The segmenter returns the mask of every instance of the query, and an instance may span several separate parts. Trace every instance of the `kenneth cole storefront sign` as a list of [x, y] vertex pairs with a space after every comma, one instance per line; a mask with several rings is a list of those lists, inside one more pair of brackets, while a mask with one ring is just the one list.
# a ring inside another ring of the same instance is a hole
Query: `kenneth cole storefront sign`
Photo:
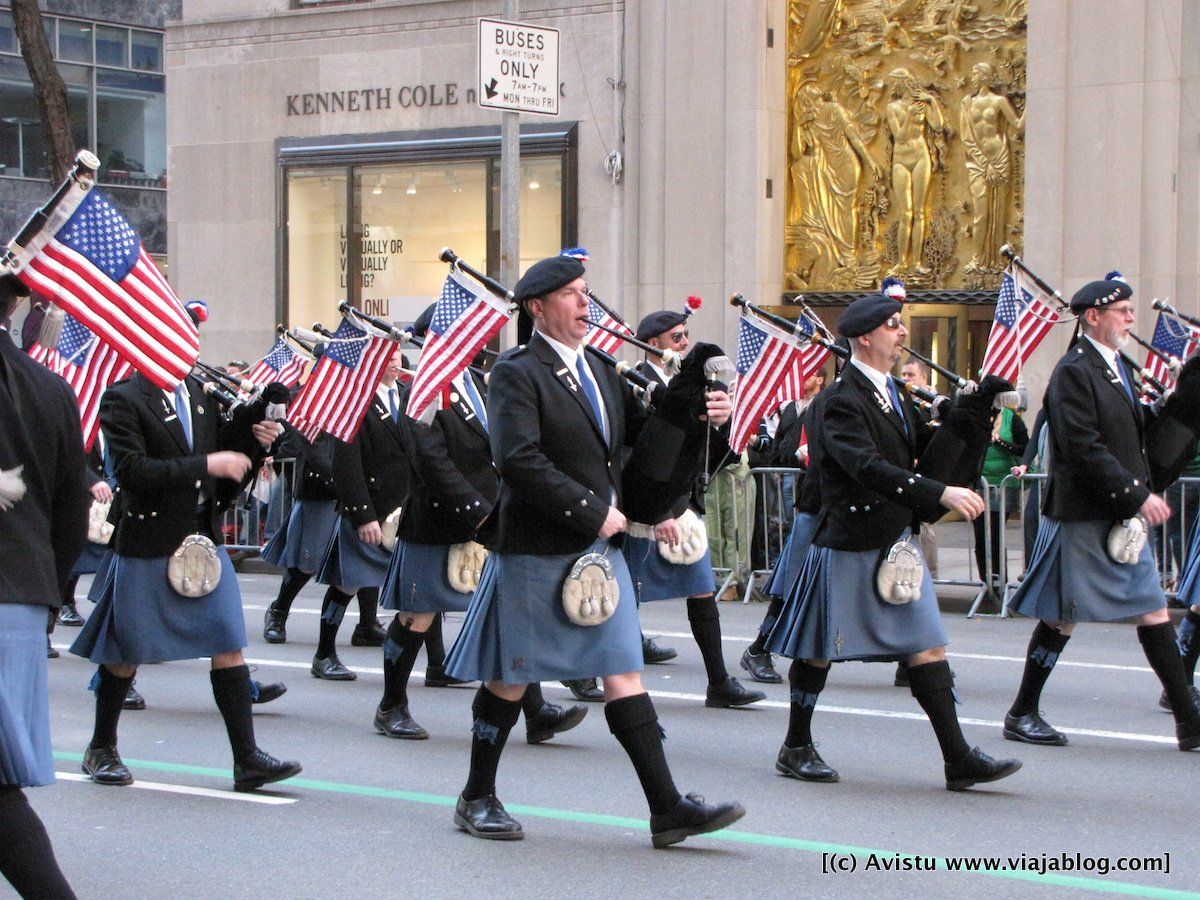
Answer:
[[468, 88], [461, 94], [457, 82], [405, 85], [394, 89], [390, 87], [372, 87], [350, 90], [289, 94], [285, 99], [286, 115], [290, 117], [343, 112], [355, 113], [391, 109], [395, 106], [401, 108], [418, 108], [448, 106], [457, 106], [461, 101], [472, 105], [477, 101], [475, 88]]

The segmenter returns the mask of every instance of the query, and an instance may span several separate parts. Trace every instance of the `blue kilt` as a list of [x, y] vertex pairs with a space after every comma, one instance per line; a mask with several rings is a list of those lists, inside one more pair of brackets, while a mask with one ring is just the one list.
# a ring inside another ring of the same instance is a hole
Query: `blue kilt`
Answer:
[[1187, 550], [1177, 591], [1177, 598], [1181, 603], [1191, 606], [1200, 603], [1200, 529], [1194, 521], [1191, 527]]
[[284, 569], [297, 569], [306, 574], [315, 573], [320, 566], [328, 549], [337, 518], [335, 501], [320, 501], [300, 500], [294, 504], [289, 518], [280, 525], [264, 548], [262, 556], [265, 561]]
[[315, 578], [319, 583], [334, 586], [344, 593], [352, 595], [362, 588], [381, 587], [385, 581], [392, 554], [381, 545], [368, 545], [359, 539], [355, 526], [345, 516], [339, 516], [328, 545], [324, 559]]
[[449, 583], [447, 575], [448, 567], [447, 563], [450, 546], [441, 544], [426, 544], [400, 540], [393, 555], [380, 596], [380, 605], [383, 609], [411, 612], [462, 612], [467, 610], [473, 594], [457, 592]]
[[633, 588], [623, 555], [604, 540], [597, 540], [588, 551], [605, 552], [614, 567], [620, 588], [620, 600], [612, 617], [598, 626], [577, 626], [567, 618], [561, 603], [562, 584], [580, 554], [545, 556], [489, 553], [463, 627], [446, 660], [446, 672], [457, 678], [513, 684], [594, 677], [642, 671], [643, 665], [640, 628]]
[[93, 603], [98, 603], [104, 591], [106, 582], [110, 576], [115, 555], [111, 548], [107, 548], [99, 562], [92, 582], [88, 589], [87, 599]]
[[819, 523], [819, 517], [808, 513], [800, 512], [795, 514], [791, 529], [764, 592], [768, 595], [779, 598], [785, 598], [791, 593]]
[[108, 546], [98, 544], [88, 541], [72, 569], [71, 575], [76, 576], [87, 574], [94, 574], [98, 572], [108, 550]]
[[654, 540], [626, 535], [622, 547], [622, 553], [625, 559], [638, 603], [677, 598], [695, 597], [713, 594], [716, 589], [710, 554], [706, 548], [703, 558], [694, 563], [685, 565], [671, 563], [662, 557]]
[[223, 546], [217, 548], [222, 573], [217, 587], [206, 596], [197, 598], [183, 597], [172, 589], [166, 576], [168, 556], [144, 559], [116, 555], [99, 601], [70, 649], [72, 653], [98, 664], [138, 664], [202, 658], [242, 649], [247, 645], [241, 596], [236, 573]]
[[0, 786], [28, 787], [52, 784], [56, 780], [50, 733], [46, 647], [47, 610], [44, 605], [0, 604]]
[[1031, 561], [1027, 566], [1024, 578], [1010, 600], [1010, 609], [1023, 615], [1053, 622], [1109, 622], [1137, 616], [1163, 608], [1166, 604], [1149, 541], [1135, 564], [1120, 564], [1111, 560], [1106, 551], [1106, 542], [1111, 523], [1104, 521], [1060, 521], [1042, 515]]
[[898, 661], [925, 650], [945, 645], [949, 642], [942, 622], [931, 575], [924, 567], [920, 598], [903, 605], [888, 604], [877, 595], [874, 576], [884, 550], [845, 551], [811, 545], [796, 582], [767, 641], [767, 650], [792, 659], [824, 659], [834, 661]]

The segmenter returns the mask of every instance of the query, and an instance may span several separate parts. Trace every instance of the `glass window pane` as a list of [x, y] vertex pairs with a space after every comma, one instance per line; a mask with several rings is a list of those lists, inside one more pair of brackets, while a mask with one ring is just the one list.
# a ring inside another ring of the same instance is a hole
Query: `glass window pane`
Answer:
[[408, 323], [440, 295], [448, 267], [437, 259], [441, 248], [450, 245], [463, 259], [482, 268], [486, 260], [486, 163], [482, 160], [360, 167], [355, 170], [356, 205], [360, 212], [358, 247], [362, 307], [367, 311], [393, 321]]
[[296, 170], [288, 172], [287, 187], [288, 219], [287, 223], [288, 269], [287, 324], [309, 328], [316, 320], [333, 329], [338, 319], [337, 304], [347, 295], [346, 274], [346, 169], [332, 168]]
[[[521, 159], [520, 235], [521, 271], [541, 259], [558, 254], [562, 248], [562, 198], [561, 157], [556, 156], [540, 158], [534, 157]], [[496, 216], [501, 215], [497, 203]]]
[[96, 64], [128, 68], [129, 64], [128, 57], [129, 29], [103, 25], [98, 25], [96, 33]]
[[18, 49], [16, 35], [12, 15], [10, 10], [4, 9], [0, 11], [0, 52], [9, 53], [16, 53]]
[[[40, 113], [22, 61], [14, 58], [0, 60], [0, 161], [4, 174], [35, 178], [47, 178], [50, 174], [48, 142], [41, 124]], [[87, 118], [88, 98], [86, 86], [76, 84], [79, 66], [59, 66], [68, 85], [68, 111], [73, 139], [77, 147], [87, 147]]]
[[165, 186], [166, 166], [166, 150], [165, 137], [166, 112], [163, 76], [98, 69], [96, 73], [97, 154], [102, 162], [101, 181], [139, 186]]
[[57, 59], [58, 55], [56, 49], [56, 29], [57, 19], [43, 15], [43, 30], [52, 53]]
[[59, 21], [59, 58], [68, 61], [88, 63], [92, 62], [92, 25], [86, 22], [64, 19]]
[[163, 72], [163, 39], [161, 33], [133, 30], [131, 34], [132, 42], [132, 52], [131, 67], [140, 71]]

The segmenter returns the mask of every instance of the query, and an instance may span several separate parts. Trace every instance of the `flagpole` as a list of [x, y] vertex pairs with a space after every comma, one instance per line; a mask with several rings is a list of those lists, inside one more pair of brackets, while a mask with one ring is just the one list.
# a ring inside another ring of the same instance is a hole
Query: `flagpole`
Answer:
[[0, 260], [0, 269], [16, 274], [20, 267], [12, 247], [23, 247], [42, 230], [59, 204], [64, 200], [71, 189], [77, 185], [86, 192], [95, 184], [95, 176], [101, 164], [97, 156], [83, 148], [76, 155], [73, 166], [62, 183], [48, 201], [33, 213], [18, 232], [16, 236], [10, 240]]

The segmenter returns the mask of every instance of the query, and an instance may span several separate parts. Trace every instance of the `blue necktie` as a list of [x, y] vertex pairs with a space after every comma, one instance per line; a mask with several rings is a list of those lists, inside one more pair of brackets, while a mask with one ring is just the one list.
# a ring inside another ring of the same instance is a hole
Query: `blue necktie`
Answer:
[[1136, 399], [1128, 378], [1125, 368], [1118, 356], [1115, 364], [1116, 370], [1123, 386], [1131, 402], [1136, 405]]
[[399, 415], [397, 403], [397, 391], [394, 387], [388, 389], [388, 398], [390, 411], [393, 422], [398, 422], [399, 418]]
[[906, 435], [908, 434], [908, 426], [903, 411], [894, 379], [888, 376], [887, 381], [890, 402], [895, 413], [899, 416], [901, 424]]
[[193, 450], [193, 441], [192, 426], [190, 414], [189, 398], [186, 383], [181, 383], [174, 391], [176, 413], [184, 434], [188, 448]]
[[473, 382], [473, 379], [469, 372], [464, 374], [463, 382], [466, 394], [469, 402], [475, 412], [480, 423], [487, 431], [487, 424], [486, 407]]
[[583, 391], [591, 406], [594, 417], [607, 443], [608, 438], [603, 426], [604, 421], [600, 407], [600, 401], [595, 387], [585, 369], [586, 364], [582, 352], [577, 357], [577, 362], [576, 366], [579, 380]]

